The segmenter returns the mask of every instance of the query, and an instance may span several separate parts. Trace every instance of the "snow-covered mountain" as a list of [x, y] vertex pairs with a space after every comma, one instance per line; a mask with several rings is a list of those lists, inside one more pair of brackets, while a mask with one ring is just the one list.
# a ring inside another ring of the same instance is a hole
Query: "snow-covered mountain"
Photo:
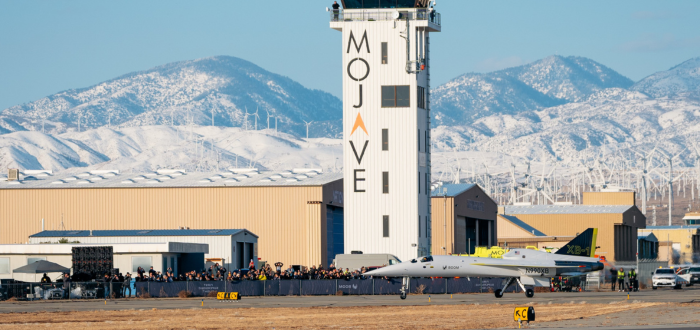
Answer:
[[629, 89], [639, 91], [656, 98], [672, 96], [685, 93], [700, 95], [700, 56], [684, 62], [668, 70], [655, 73], [643, 79]]
[[[305, 135], [304, 121], [314, 121], [310, 128], [311, 136], [338, 136], [341, 132], [341, 103], [339, 99], [325, 92], [307, 89], [289, 78], [271, 73], [245, 60], [225, 55], [195, 60], [172, 63], [141, 72], [135, 72], [86, 88], [63, 91], [30, 103], [11, 107], [0, 112], [0, 134], [25, 130], [43, 131], [53, 133], [64, 133], [68, 131], [77, 131], [79, 122], [82, 130], [99, 127], [131, 127], [147, 125], [179, 125], [188, 124], [211, 125], [213, 114], [214, 126], [253, 127], [257, 121], [258, 128], [267, 128], [268, 114], [272, 116], [270, 126], [274, 128], [276, 116], [279, 131]], [[245, 116], [246, 112], [251, 113], [258, 111], [258, 118], [252, 115]]]
[[[632, 151], [640, 148], [649, 149], [658, 143], [660, 147], [669, 152], [678, 152], [687, 147], [692, 150], [688, 144], [689, 140], [695, 141], [700, 131], [700, 100], [690, 97], [662, 98], [656, 99], [639, 92], [616, 88], [599, 91], [581, 102], [574, 102], [544, 109], [526, 112], [516, 115], [494, 115], [478, 119], [471, 124], [457, 127], [441, 126], [433, 130], [432, 137], [437, 151], [464, 150], [489, 151], [533, 159], [546, 159], [564, 164], [577, 166], [581, 158], [600, 151], [604, 146], [609, 152], [630, 159], [636, 158]], [[681, 157], [689, 165], [693, 164], [694, 155], [688, 152]]]
[[[248, 62], [229, 57], [217, 57], [176, 63], [121, 77], [88, 88], [63, 92], [26, 104], [6, 109], [0, 115], [0, 167], [41, 168], [59, 170], [85, 166], [89, 169], [151, 170], [162, 166], [211, 171], [217, 166], [252, 166], [273, 170], [297, 167], [320, 167], [326, 170], [339, 170], [342, 163], [340, 100], [326, 93], [306, 89], [289, 79], [267, 72]], [[492, 170], [496, 167], [508, 168], [510, 162], [522, 163], [525, 159], [555, 161], [561, 166], [579, 166], [582, 158], [605, 153], [626, 160], [634, 161], [633, 151], [658, 146], [669, 152], [678, 152], [700, 137], [700, 58], [687, 61], [667, 71], [656, 73], [635, 84], [607, 67], [585, 58], [552, 56], [530, 64], [486, 74], [465, 74], [433, 90], [433, 171], [437, 178], [450, 171], [455, 159], [474, 159]], [[264, 108], [278, 117], [279, 134], [267, 129]], [[253, 130], [254, 118], [250, 115], [245, 122], [245, 107], [251, 112], [260, 105], [258, 131]], [[679, 166], [693, 165], [694, 157], [687, 148]], [[310, 139], [305, 139], [303, 120], [313, 120]], [[82, 117], [82, 132], [77, 131], [77, 115]], [[46, 134], [41, 133], [41, 118], [46, 118]], [[210, 126], [212, 108], [215, 115], [215, 127]]]
[[277, 170], [310, 167], [332, 171], [340, 169], [342, 156], [341, 140], [324, 138], [301, 139], [294, 135], [267, 130], [252, 131], [239, 128], [200, 126], [182, 126], [174, 127], [159, 125], [111, 129], [104, 127], [85, 131], [59, 134], [46, 134], [34, 131], [15, 132], [3, 135], [0, 139], [0, 168], [47, 169], [58, 171], [69, 169], [80, 170], [116, 169], [124, 171], [144, 172], [164, 168], [181, 168], [191, 171], [214, 171], [231, 167], [256, 167], [262, 169]]
[[594, 93], [607, 88], [627, 88], [634, 84], [631, 80], [597, 62], [581, 57], [550, 56], [544, 59], [521, 66], [484, 74], [472, 73], [464, 74], [433, 90], [431, 104], [435, 122], [439, 125], [461, 125], [483, 117], [494, 115], [515, 115], [520, 113], [583, 100]]

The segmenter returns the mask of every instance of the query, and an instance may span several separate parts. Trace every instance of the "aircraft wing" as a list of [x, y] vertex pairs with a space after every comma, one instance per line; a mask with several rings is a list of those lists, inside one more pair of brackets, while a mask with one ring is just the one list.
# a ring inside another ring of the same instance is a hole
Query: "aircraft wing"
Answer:
[[567, 266], [545, 265], [527, 265], [505, 264], [501, 264], [481, 263], [472, 263], [469, 265], [482, 266], [500, 267], [509, 268], [513, 267], [522, 268], [572, 268], [572, 266]]

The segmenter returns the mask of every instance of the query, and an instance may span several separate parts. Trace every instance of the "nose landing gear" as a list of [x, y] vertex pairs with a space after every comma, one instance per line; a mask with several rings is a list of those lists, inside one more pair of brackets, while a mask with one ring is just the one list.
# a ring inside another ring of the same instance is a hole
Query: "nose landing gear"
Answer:
[[409, 277], [403, 277], [402, 280], [402, 286], [400, 292], [401, 292], [400, 297], [402, 300], [406, 299], [408, 290], [409, 290]]

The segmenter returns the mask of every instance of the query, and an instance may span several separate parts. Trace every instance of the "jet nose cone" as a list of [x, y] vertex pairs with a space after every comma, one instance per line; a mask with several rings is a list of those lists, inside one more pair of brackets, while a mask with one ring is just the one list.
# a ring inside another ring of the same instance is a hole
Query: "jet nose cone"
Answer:
[[592, 271], [604, 270], [602, 269], [604, 269], [604, 265], [605, 264], [598, 262], [592, 266]]

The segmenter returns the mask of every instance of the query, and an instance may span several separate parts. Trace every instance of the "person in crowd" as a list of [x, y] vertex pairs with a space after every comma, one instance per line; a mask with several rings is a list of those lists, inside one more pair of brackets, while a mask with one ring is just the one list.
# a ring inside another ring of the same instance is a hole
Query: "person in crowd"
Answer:
[[620, 292], [624, 291], [625, 275], [624, 269], [621, 267], [620, 267], [617, 273], [618, 287], [618, 292]]
[[[122, 290], [121, 288], [122, 297], [130, 297], [131, 295], [131, 278], [132, 280], [131, 273], [127, 272], [122, 281]], [[127, 295], [126, 293], [128, 290], [129, 294]]]
[[144, 277], [145, 270], [141, 267], [139, 266], [137, 269], [137, 276], [141, 278], [142, 280]]
[[157, 273], [153, 268], [153, 266], [150, 266], [150, 268], [148, 272], [149, 272], [149, 276], [154, 275], [158, 274]]
[[106, 273], [103, 278], [102, 282], [103, 282], [104, 295], [105, 299], [109, 297], [110, 293], [110, 284], [112, 280], [111, 276], [110, 275]]
[[42, 278], [41, 279], [41, 283], [44, 284], [50, 284], [52, 283], [51, 279], [47, 276], [47, 273], [44, 273]]
[[337, 2], [338, 1], [334, 1], [333, 6], [332, 4], [332, 9], [334, 17], [334, 21], [338, 21], [339, 14], [339, 10], [340, 6]]
[[70, 294], [71, 286], [72, 283], [70, 275], [67, 273], [65, 273], [63, 279], [63, 286], [65, 298], [68, 299], [70, 298]]
[[249, 270], [255, 270], [256, 266], [255, 268], [255, 264], [253, 260], [254, 259], [250, 259], [249, 266]]
[[613, 267], [612, 266], [609, 270], [611, 278], [611, 290], [615, 292], [615, 288], [617, 279], [617, 270]]
[[633, 268], [627, 273], [629, 285], [628, 286], [628, 291], [637, 291], [638, 289], [637, 278], [637, 274], [634, 268]]
[[279, 275], [281, 272], [283, 264], [282, 262], [277, 262], [274, 264], [276, 268], [276, 273]]

